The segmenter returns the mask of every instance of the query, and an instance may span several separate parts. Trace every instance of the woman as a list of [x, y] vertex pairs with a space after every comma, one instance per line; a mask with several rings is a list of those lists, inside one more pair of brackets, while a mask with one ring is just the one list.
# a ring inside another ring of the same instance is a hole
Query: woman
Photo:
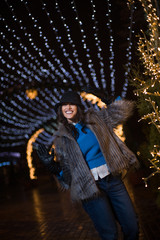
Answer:
[[55, 138], [54, 143], [55, 147], [56, 163], [54, 160], [54, 150], [50, 155], [43, 144], [39, 146], [38, 153], [39, 157], [52, 173], [56, 175], [60, 184], [63, 189], [70, 189], [71, 197], [72, 201], [77, 201], [82, 202], [83, 207], [92, 220], [102, 240], [118, 240], [116, 220], [121, 225], [125, 240], [134, 240], [138, 239], [138, 228], [137, 219], [131, 201], [124, 185], [121, 179], [121, 173], [124, 169], [128, 169], [132, 166], [138, 163], [136, 157], [118, 137], [113, 133], [113, 128], [122, 123], [131, 115], [133, 107], [133, 102], [125, 100], [120, 100], [110, 104], [107, 108], [97, 111], [91, 108], [84, 112], [84, 107], [81, 102], [80, 96], [75, 92], [69, 91], [64, 94], [55, 109], [58, 115], [59, 125], [58, 131], [54, 134]]

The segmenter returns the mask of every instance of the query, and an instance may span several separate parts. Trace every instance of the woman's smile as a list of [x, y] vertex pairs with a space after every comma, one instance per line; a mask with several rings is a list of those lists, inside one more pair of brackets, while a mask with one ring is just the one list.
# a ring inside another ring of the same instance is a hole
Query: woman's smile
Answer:
[[62, 112], [65, 118], [68, 118], [66, 119], [70, 122], [74, 122], [76, 120], [77, 110], [77, 106], [69, 103], [62, 105]]

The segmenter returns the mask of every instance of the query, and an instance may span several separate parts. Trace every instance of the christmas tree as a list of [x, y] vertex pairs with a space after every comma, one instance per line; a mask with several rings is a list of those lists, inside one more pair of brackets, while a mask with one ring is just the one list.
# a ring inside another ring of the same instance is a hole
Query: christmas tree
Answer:
[[[147, 177], [143, 178], [146, 188], [149, 179], [154, 176], [156, 176], [156, 182], [160, 177], [160, 114], [160, 18], [158, 2], [155, 0], [154, 2], [151, 0], [139, 0], [143, 7], [145, 13], [147, 24], [147, 31], [141, 31], [138, 42], [138, 49], [140, 64], [137, 68], [132, 70], [132, 78], [131, 83], [136, 88], [135, 93], [137, 96], [137, 106], [141, 117], [140, 120], [146, 122], [145, 129], [145, 136], [146, 140], [140, 148], [140, 155], [144, 155], [147, 156], [147, 162], [150, 164], [145, 164], [152, 169]], [[160, 189], [160, 184], [156, 186]], [[149, 153], [145, 155], [146, 151]]]

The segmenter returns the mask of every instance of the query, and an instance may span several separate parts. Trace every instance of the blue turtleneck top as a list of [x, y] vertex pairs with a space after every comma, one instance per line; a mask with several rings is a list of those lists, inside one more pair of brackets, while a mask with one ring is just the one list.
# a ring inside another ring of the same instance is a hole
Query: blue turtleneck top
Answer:
[[[77, 123], [75, 126], [78, 132], [77, 142], [88, 165], [90, 169], [106, 164], [106, 162], [101, 151], [99, 144], [96, 137], [92, 131], [87, 127], [82, 125], [81, 123]], [[82, 130], [83, 127], [83, 132]]]

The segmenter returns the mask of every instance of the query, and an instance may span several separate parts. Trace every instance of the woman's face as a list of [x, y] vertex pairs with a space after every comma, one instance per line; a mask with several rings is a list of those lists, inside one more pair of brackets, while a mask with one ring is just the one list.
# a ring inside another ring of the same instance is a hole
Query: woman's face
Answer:
[[77, 114], [77, 105], [76, 105], [69, 103], [65, 103], [67, 104], [63, 104], [62, 107], [62, 112], [64, 116], [68, 121], [69, 122], [77, 122], [76, 116]]

